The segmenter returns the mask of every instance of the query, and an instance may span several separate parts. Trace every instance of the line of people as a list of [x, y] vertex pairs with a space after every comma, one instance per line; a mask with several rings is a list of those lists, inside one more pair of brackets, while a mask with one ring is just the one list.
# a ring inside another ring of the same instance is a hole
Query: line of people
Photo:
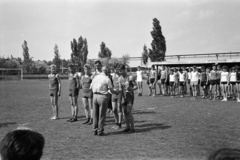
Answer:
[[[230, 97], [240, 103], [240, 67], [236, 66], [229, 68], [226, 66], [221, 67], [220, 65], [214, 65], [206, 68], [203, 66], [199, 68], [195, 66], [189, 67], [190, 68], [180, 67], [171, 68], [164, 66], [162, 66], [158, 73], [157, 73], [153, 65], [150, 71], [148, 71], [147, 76], [147, 82], [149, 89], [149, 96], [156, 96], [156, 87], [159, 86], [159, 94], [165, 96], [170, 95], [172, 99], [175, 95], [180, 95], [180, 97], [184, 97], [189, 91], [189, 95], [193, 98], [190, 99], [195, 100], [200, 94], [202, 99], [207, 98], [210, 100], [220, 99], [223, 101], [227, 101]], [[143, 73], [139, 66], [138, 68], [137, 75], [137, 80], [139, 76], [142, 78]], [[142, 87], [140, 85], [138, 92], [141, 96], [142, 91]]]
[[[134, 92], [137, 88], [137, 85], [134, 79], [134, 77], [128, 74], [124, 65], [120, 64], [115, 67], [115, 72], [111, 76], [108, 66], [102, 66], [99, 60], [95, 62], [95, 71], [92, 75], [90, 66], [87, 64], [84, 65], [84, 74], [80, 75], [76, 73], [73, 65], [71, 63], [68, 67], [69, 71], [68, 77], [69, 83], [69, 97], [71, 108], [72, 117], [66, 122], [75, 122], [79, 120], [77, 119], [78, 113], [78, 98], [80, 87], [82, 90], [82, 100], [84, 108], [86, 119], [83, 124], [93, 125], [93, 131], [94, 135], [105, 135], [104, 131], [104, 127], [107, 109], [112, 107], [112, 109], [116, 123], [112, 128], [114, 130], [122, 128], [123, 114], [125, 118], [126, 127], [122, 132], [134, 132], [134, 121], [132, 113], [131, 113], [134, 101]], [[49, 79], [49, 93], [51, 101], [53, 112], [53, 117], [51, 117], [51, 120], [55, 120], [59, 119], [58, 112], [58, 99], [61, 94], [61, 85], [60, 76], [56, 72], [56, 66], [51, 64], [51, 73], [48, 75]]]

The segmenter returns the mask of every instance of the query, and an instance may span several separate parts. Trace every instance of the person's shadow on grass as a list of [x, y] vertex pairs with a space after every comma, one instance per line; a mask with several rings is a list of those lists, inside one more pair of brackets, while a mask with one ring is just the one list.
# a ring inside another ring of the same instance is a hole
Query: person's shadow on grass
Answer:
[[8, 127], [8, 125], [13, 125], [18, 123], [14, 122], [6, 122], [4, 123], [0, 123], [0, 128], [4, 127]]
[[139, 133], [148, 132], [154, 130], [163, 130], [171, 128], [171, 126], [165, 124], [151, 123], [145, 123], [147, 124], [135, 125], [135, 132], [129, 132], [117, 131], [108, 133], [111, 135], [122, 134], [130, 134]]

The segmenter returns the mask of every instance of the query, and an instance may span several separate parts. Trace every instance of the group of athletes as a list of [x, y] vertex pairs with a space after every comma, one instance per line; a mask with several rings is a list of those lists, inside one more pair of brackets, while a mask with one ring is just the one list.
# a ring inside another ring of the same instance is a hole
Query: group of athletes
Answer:
[[[107, 109], [111, 109], [113, 113], [116, 122], [112, 129], [116, 130], [121, 129], [124, 115], [125, 119], [126, 127], [122, 132], [134, 132], [134, 121], [132, 113], [132, 109], [134, 101], [134, 90], [137, 90], [137, 85], [133, 77], [127, 73], [124, 65], [122, 64], [117, 65], [114, 70], [114, 73], [110, 74], [110, 70], [108, 66], [102, 66], [100, 61], [95, 61], [95, 72], [91, 72], [91, 67], [87, 64], [84, 65], [84, 71], [82, 75], [81, 72], [76, 72], [74, 65], [70, 64], [68, 67], [69, 95], [72, 117], [66, 122], [75, 122], [79, 120], [77, 119], [78, 113], [78, 99], [79, 91], [82, 90], [82, 103], [84, 108], [86, 119], [82, 124], [92, 125], [93, 123], [94, 135], [104, 135], [103, 128], [105, 121]], [[49, 87], [51, 103], [52, 104], [53, 116], [49, 119], [54, 120], [59, 119], [58, 110], [58, 99], [61, 94], [61, 82], [59, 74], [57, 74], [56, 65], [51, 65], [51, 72], [48, 76], [49, 80]]]
[[[240, 103], [240, 67], [236, 66], [229, 68], [227, 66], [213, 65], [214, 66], [205, 68], [204, 66], [200, 67], [193, 66], [188, 68], [182, 67], [168, 68], [170, 67], [163, 66], [160, 68], [158, 74], [155, 69], [153, 65], [151, 69], [147, 74], [147, 83], [149, 87], [149, 96], [153, 95], [154, 97], [156, 94], [156, 87], [159, 86], [160, 95], [166, 96], [169, 95], [173, 98], [177, 95], [180, 95], [180, 97], [184, 97], [188, 91], [190, 96], [192, 100], [196, 99], [198, 95], [201, 95], [203, 99], [207, 98], [210, 100], [220, 99], [223, 101], [227, 101], [230, 97]], [[141, 74], [143, 73], [139, 67], [137, 72], [137, 78]], [[142, 92], [141, 85], [140, 86], [138, 92], [140, 96]], [[138, 85], [141, 81], [137, 79]]]

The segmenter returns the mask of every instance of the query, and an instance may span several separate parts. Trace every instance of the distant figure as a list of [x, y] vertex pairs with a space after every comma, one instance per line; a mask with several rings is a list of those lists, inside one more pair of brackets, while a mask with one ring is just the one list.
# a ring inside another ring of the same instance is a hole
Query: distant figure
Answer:
[[138, 96], [142, 96], [143, 89], [142, 86], [142, 80], [143, 82], [142, 78], [143, 74], [140, 66], [138, 66], [138, 70], [136, 71], [137, 75], [137, 80], [138, 92]]
[[220, 149], [210, 154], [210, 157], [209, 155], [208, 160], [240, 160], [240, 151], [239, 149], [223, 148], [221, 149]]
[[0, 143], [0, 152], [1, 156], [0, 159], [3, 160], [38, 160], [42, 157], [44, 145], [45, 141], [43, 136], [39, 133], [34, 131], [23, 129], [19, 130], [15, 130], [10, 132], [6, 135], [5, 136]]
[[48, 76], [49, 80], [49, 93], [52, 106], [53, 115], [54, 116], [49, 119], [54, 120], [55, 120], [59, 119], [58, 114], [58, 98], [61, 94], [61, 83], [59, 75], [56, 72], [56, 65], [52, 65], [50, 66], [51, 68], [51, 72]]
[[69, 98], [71, 105], [72, 117], [68, 120], [66, 121], [69, 122], [73, 122], [77, 121], [78, 109], [78, 102], [77, 100], [79, 92], [80, 86], [79, 78], [75, 71], [75, 69], [73, 65], [71, 63], [68, 67], [69, 72], [68, 76], [69, 82]]

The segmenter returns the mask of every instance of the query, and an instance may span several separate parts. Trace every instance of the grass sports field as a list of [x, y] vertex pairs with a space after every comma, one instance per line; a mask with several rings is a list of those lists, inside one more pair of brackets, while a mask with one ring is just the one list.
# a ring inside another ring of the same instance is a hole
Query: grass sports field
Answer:
[[26, 80], [22, 81], [0, 81], [0, 140], [8, 132], [20, 126], [26, 126], [43, 134], [45, 138], [46, 142], [44, 150], [43, 160], [78, 159], [205, 159], [214, 150], [225, 147], [229, 147], [240, 148], [240, 104], [232, 101], [227, 102], [203, 100], [199, 99], [191, 101], [189, 97], [172, 99], [168, 97], [148, 97], [145, 83], [144, 97], [135, 97], [134, 111], [135, 125], [136, 132], [129, 134], [111, 130], [114, 123], [113, 115], [107, 114], [105, 130], [109, 135], [101, 137], [92, 135], [92, 126], [80, 124], [84, 121], [84, 111], [82, 105], [81, 98], [79, 98], [79, 121], [71, 123], [65, 121], [70, 118], [70, 108], [68, 96], [68, 84], [67, 80], [62, 80], [62, 94], [59, 100], [59, 112], [60, 120], [53, 121], [49, 120], [52, 114], [48, 92], [48, 80]]

